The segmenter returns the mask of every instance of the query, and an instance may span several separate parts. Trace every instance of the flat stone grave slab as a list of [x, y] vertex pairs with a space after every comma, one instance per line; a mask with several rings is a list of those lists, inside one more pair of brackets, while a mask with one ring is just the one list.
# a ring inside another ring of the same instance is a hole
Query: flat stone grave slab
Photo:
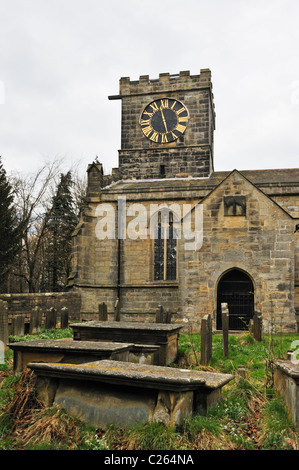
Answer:
[[14, 354], [14, 372], [20, 372], [24, 370], [29, 362], [57, 362], [62, 363], [67, 362], [77, 364], [106, 359], [128, 361], [130, 352], [134, 346], [134, 344], [124, 343], [81, 341], [73, 341], [72, 338], [63, 340], [47, 340], [40, 339], [21, 342], [17, 342], [8, 344], [9, 348], [13, 350]]
[[295, 427], [299, 432], [299, 363], [294, 363], [290, 360], [277, 360], [274, 364], [274, 385], [276, 389], [282, 397], [288, 409], [291, 419], [295, 426]]
[[92, 321], [87, 322], [70, 324], [74, 334], [74, 340], [108, 341], [125, 342], [148, 345], [159, 345], [159, 352], [156, 359], [156, 365], [167, 365], [176, 360], [178, 350], [179, 338], [179, 333], [184, 325], [172, 324], [153, 323], [141, 322], [124, 322], [106, 321], [102, 322]]
[[34, 363], [27, 365], [36, 373], [36, 388], [39, 398], [47, 407], [55, 403], [63, 407], [72, 414], [93, 425], [99, 427], [114, 424], [125, 427], [129, 427], [137, 423], [149, 421], [160, 421], [170, 426], [174, 426], [193, 414], [206, 414], [208, 408], [219, 400], [222, 387], [235, 377], [230, 374], [222, 374], [200, 371], [186, 370], [160, 366], [136, 364], [118, 361], [104, 360], [80, 365], [68, 364], [56, 364]]

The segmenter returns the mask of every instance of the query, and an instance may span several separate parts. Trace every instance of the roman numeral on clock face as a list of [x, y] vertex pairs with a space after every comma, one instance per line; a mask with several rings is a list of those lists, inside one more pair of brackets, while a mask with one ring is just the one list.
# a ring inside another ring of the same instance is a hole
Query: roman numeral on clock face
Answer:
[[159, 133], [154, 131], [150, 138], [152, 141], [157, 142], [159, 141]]
[[143, 127], [142, 130], [146, 137], [150, 137], [149, 136], [152, 132], [153, 131], [151, 127], [149, 126], [145, 127]]
[[149, 126], [150, 124], [150, 119], [141, 119], [140, 122], [141, 126]]
[[154, 102], [150, 104], [150, 106], [154, 112], [158, 111], [159, 110], [158, 106], [156, 102]]
[[181, 133], [183, 133], [185, 131], [186, 127], [181, 125], [182, 124], [178, 124], [175, 129], [177, 131]]
[[178, 114], [178, 115], [185, 111], [186, 111], [185, 107], [181, 107], [180, 109], [175, 112]]

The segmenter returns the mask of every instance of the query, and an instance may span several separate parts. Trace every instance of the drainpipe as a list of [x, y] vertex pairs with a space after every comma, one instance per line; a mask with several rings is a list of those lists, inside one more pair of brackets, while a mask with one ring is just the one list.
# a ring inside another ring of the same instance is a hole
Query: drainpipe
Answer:
[[117, 287], [117, 296], [119, 300], [119, 304], [120, 302], [120, 271], [121, 253], [121, 241], [118, 237], [118, 270]]
[[118, 255], [118, 270], [117, 289], [117, 293], [119, 301], [120, 307], [121, 305], [120, 299], [121, 295], [121, 288], [120, 284], [121, 268], [121, 248], [122, 246], [121, 241], [126, 238], [126, 197], [124, 196], [119, 196], [118, 199]]

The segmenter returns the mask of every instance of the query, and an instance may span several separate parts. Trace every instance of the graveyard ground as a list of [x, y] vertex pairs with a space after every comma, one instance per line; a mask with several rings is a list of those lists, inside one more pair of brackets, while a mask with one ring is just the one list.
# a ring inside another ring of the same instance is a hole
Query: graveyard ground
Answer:
[[[207, 367], [200, 366], [200, 335], [189, 332], [180, 335], [179, 357], [173, 367], [196, 369], [203, 369], [236, 374], [235, 379], [223, 388], [223, 400], [211, 409], [206, 417], [195, 416], [185, 421], [174, 429], [170, 429], [161, 423], [148, 423], [126, 430], [113, 426], [103, 429], [91, 428], [55, 406], [48, 408], [42, 408], [35, 398], [32, 383], [32, 374], [27, 369], [21, 377], [14, 377], [12, 371], [12, 352], [8, 352], [5, 364], [0, 365], [0, 450], [38, 450], [42, 449], [51, 450], [61, 449], [74, 450], [299, 450], [299, 433], [295, 431], [282, 400], [273, 389], [273, 360], [284, 357], [292, 342], [299, 339], [299, 334], [293, 335], [270, 334], [264, 336], [262, 342], [256, 342], [248, 332], [229, 336], [229, 354], [226, 358], [223, 353], [223, 342], [221, 334], [213, 334], [213, 355], [211, 363]], [[48, 331], [36, 336], [46, 338], [72, 337], [72, 329]], [[238, 375], [239, 365], [245, 366], [246, 372], [245, 378]], [[11, 341], [33, 339], [29, 336], [20, 338], [10, 338]]]

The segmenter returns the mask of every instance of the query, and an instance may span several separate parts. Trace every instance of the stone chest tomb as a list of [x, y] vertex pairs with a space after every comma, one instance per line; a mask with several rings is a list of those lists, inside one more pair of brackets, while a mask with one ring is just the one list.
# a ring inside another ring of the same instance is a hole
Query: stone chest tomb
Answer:
[[107, 341], [126, 342], [133, 343], [144, 347], [154, 345], [158, 347], [157, 352], [157, 357], [155, 361], [156, 365], [167, 365], [176, 360], [178, 351], [179, 337], [179, 332], [183, 326], [175, 324], [124, 322], [109, 322], [111, 321], [103, 322], [90, 321], [71, 325], [74, 333], [74, 340], [93, 341]]
[[190, 417], [193, 413], [206, 414], [208, 408], [219, 400], [222, 387], [234, 378], [232, 375], [176, 369], [174, 368], [104, 360], [80, 365], [72, 364], [49, 364], [33, 363], [28, 366], [37, 374], [36, 386], [39, 399], [48, 407], [55, 403], [94, 426], [105, 426], [109, 424], [116, 424], [120, 426], [129, 427], [139, 422], [154, 421], [160, 421], [170, 426], [178, 425], [185, 417]]

